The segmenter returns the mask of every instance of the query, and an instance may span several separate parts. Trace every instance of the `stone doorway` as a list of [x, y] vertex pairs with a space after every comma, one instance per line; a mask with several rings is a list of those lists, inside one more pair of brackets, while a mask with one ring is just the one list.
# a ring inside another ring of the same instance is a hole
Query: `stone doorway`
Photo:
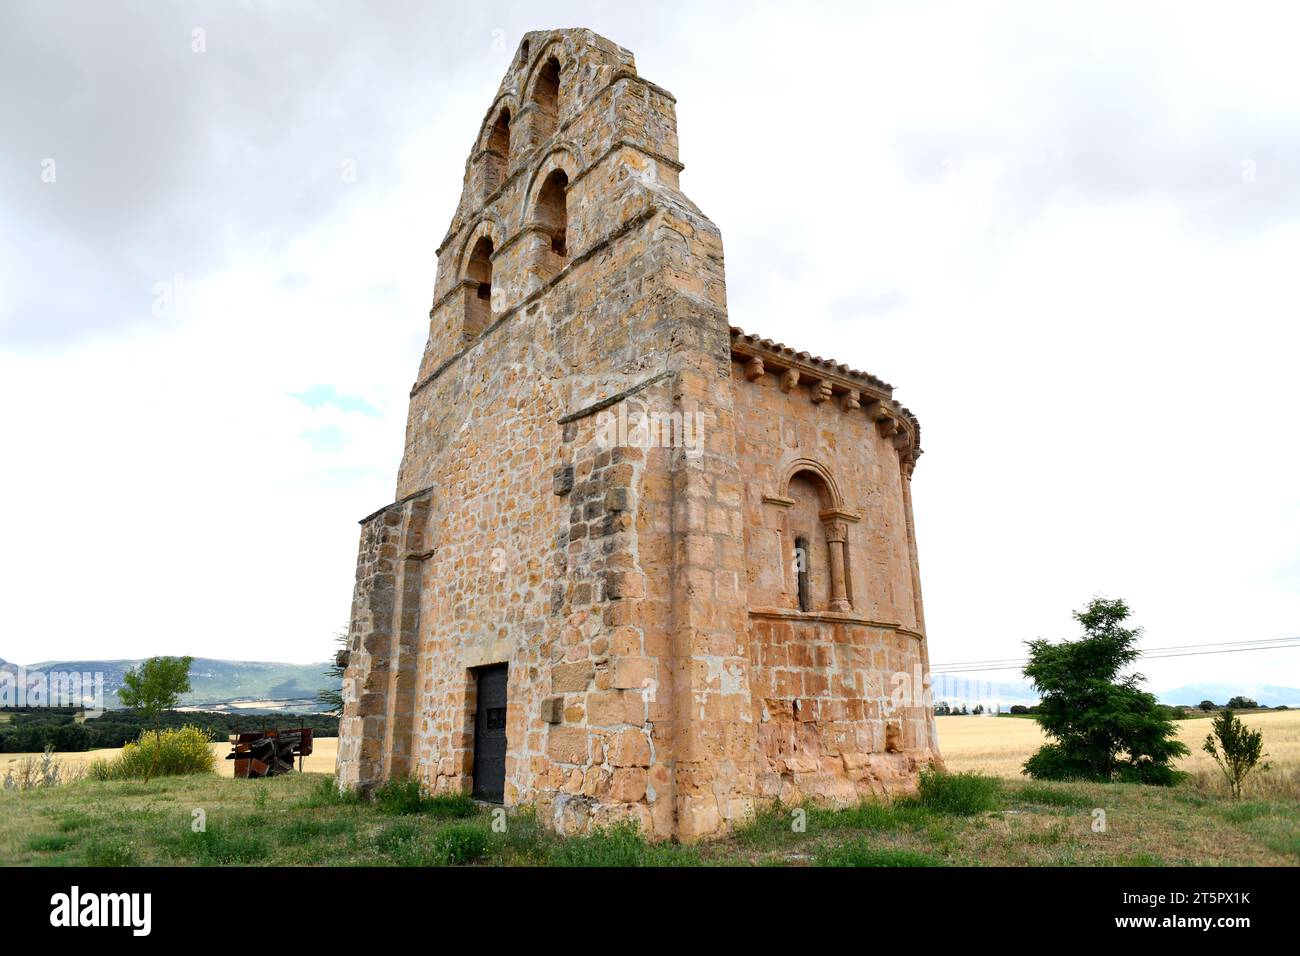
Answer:
[[473, 796], [478, 799], [501, 804], [504, 799], [505, 758], [507, 749], [506, 730], [508, 665], [502, 664], [476, 669], [477, 695], [475, 725], [473, 775]]

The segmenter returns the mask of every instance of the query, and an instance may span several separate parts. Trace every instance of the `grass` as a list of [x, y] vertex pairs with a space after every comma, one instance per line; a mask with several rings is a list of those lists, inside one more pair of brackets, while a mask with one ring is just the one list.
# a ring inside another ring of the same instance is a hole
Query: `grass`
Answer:
[[942, 860], [930, 854], [922, 852], [876, 847], [861, 838], [845, 843], [820, 847], [814, 856], [815, 864], [820, 867], [933, 867], [946, 865]]
[[[488, 807], [459, 800], [391, 798], [389, 803], [363, 801], [335, 789], [331, 778], [309, 774], [239, 781], [207, 775], [155, 779], [149, 783], [89, 781], [19, 793], [0, 793], [0, 862], [19, 865], [162, 866], [332, 865], [425, 866], [462, 865], [623, 867], [767, 865], [788, 866], [974, 866], [1295, 865], [1300, 864], [1300, 805], [1290, 799], [1258, 799], [1235, 803], [1187, 784], [1173, 789], [1116, 784], [999, 781], [968, 774], [926, 777], [916, 797], [844, 807], [770, 805], [723, 840], [692, 846], [648, 842], [627, 823], [564, 839], [543, 826], [529, 807], [510, 811], [501, 830]], [[194, 810], [203, 809], [206, 827], [196, 833]], [[1097, 810], [1104, 812], [1105, 830], [1095, 830]]]
[[[941, 741], [952, 741], [944, 720], [985, 727], [995, 734], [966, 748], [944, 744], [951, 774], [924, 776], [916, 796], [844, 807], [769, 804], [724, 839], [689, 847], [648, 842], [628, 824], [565, 839], [548, 830], [529, 807], [510, 810], [503, 830], [489, 808], [462, 797], [427, 797], [405, 782], [384, 788], [373, 803], [336, 789], [332, 777], [308, 772], [262, 780], [236, 780], [211, 774], [102, 782], [91, 780], [21, 792], [0, 792], [0, 863], [20, 865], [576, 866], [1081, 866], [1300, 865], [1300, 800], [1296, 799], [1299, 762], [1291, 760], [1287, 736], [1266, 730], [1265, 743], [1275, 767], [1248, 788], [1246, 801], [1231, 802], [1213, 775], [1193, 773], [1180, 787], [1033, 781], [1017, 775], [981, 774], [977, 754], [997, 745], [996, 730], [1035, 722], [940, 717]], [[202, 810], [206, 828], [195, 832], [196, 810]]]

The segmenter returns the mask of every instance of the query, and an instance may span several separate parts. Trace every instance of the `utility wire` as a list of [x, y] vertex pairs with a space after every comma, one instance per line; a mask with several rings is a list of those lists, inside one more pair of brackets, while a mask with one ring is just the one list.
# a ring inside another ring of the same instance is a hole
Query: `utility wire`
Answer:
[[[1300, 647], [1300, 638], [1280, 638], [1276, 639], [1262, 639], [1258, 641], [1218, 642], [1196, 645], [1177, 645], [1141, 650], [1139, 656], [1148, 659], [1157, 659], [1266, 650], [1276, 650]], [[931, 666], [931, 673], [937, 674], [950, 673], [971, 673], [1019, 669], [1029, 662], [1027, 658], [950, 663]]]

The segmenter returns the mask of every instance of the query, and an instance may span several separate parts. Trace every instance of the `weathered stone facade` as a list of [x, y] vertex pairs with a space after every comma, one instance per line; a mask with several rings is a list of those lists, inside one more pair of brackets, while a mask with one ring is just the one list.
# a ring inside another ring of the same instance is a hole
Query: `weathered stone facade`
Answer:
[[477, 675], [490, 665], [508, 664], [503, 801], [536, 804], [544, 819], [566, 833], [630, 817], [653, 836], [692, 839], [722, 831], [767, 798], [849, 800], [912, 789], [919, 768], [939, 758], [921, 678], [928, 670], [909, 486], [919, 447], [919, 425], [881, 380], [733, 330], [727, 320], [721, 235], [680, 191], [674, 98], [637, 74], [632, 54], [585, 29], [527, 33], [482, 126], [467, 165], [462, 199], [440, 248], [429, 338], [411, 401], [395, 503], [363, 520], [351, 625], [338, 773], [342, 786], [369, 788], [392, 776], [415, 775], [432, 792], [474, 789]]

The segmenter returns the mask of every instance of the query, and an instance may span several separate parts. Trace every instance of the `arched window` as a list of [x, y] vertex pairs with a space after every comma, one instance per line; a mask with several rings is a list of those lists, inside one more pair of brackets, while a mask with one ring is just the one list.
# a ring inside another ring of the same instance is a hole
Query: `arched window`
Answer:
[[567, 199], [568, 177], [562, 169], [556, 169], [546, 178], [538, 197], [536, 209], [536, 222], [550, 238], [550, 251], [562, 259], [567, 256]]
[[499, 115], [489, 137], [488, 148], [503, 157], [508, 157], [509, 153], [510, 129], [511, 116], [509, 110], [503, 110]]
[[838, 492], [832, 490], [829, 477], [810, 469], [799, 469], [790, 478], [786, 494], [788, 501], [786, 534], [793, 552], [790, 558], [794, 572], [795, 593], [788, 596], [789, 603], [803, 611], [850, 611], [853, 605], [848, 558], [848, 526], [859, 518], [838, 504]]
[[475, 243], [466, 266], [466, 282], [469, 287], [465, 300], [465, 312], [464, 333], [467, 338], [478, 336], [492, 321], [492, 270], [493, 243], [489, 237], [483, 236]]
[[820, 514], [825, 507], [825, 495], [819, 479], [810, 472], [800, 472], [789, 481], [788, 496], [793, 502], [788, 511], [788, 540], [792, 543], [793, 551], [791, 557], [796, 587], [797, 607], [803, 611], [826, 610], [830, 599], [828, 581], [828, 545]]
[[550, 56], [542, 68], [535, 85], [533, 98], [538, 114], [535, 122], [538, 135], [536, 142], [543, 141], [555, 132], [559, 115], [560, 65], [557, 58]]
[[485, 191], [490, 193], [498, 188], [504, 181], [509, 165], [511, 116], [509, 110], [502, 110], [491, 130], [486, 147], [485, 164], [486, 164]]

